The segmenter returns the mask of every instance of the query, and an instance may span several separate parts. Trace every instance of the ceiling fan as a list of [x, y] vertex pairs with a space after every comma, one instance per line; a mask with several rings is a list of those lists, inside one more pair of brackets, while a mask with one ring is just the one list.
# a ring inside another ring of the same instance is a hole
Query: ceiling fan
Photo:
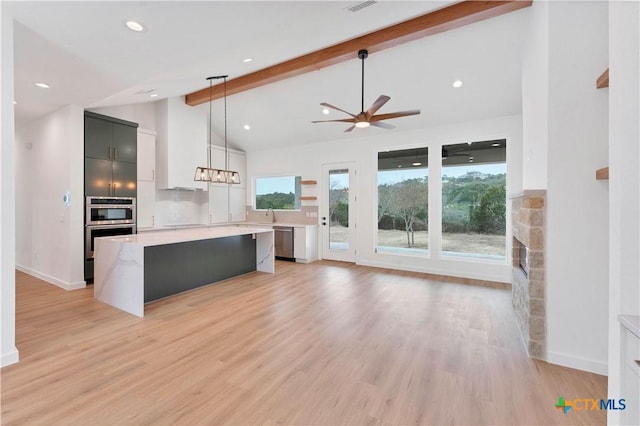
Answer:
[[374, 115], [386, 102], [390, 100], [390, 96], [380, 95], [367, 111], [364, 111], [364, 61], [368, 56], [368, 51], [364, 49], [358, 51], [358, 58], [362, 60], [362, 83], [361, 112], [355, 115], [337, 107], [327, 103], [321, 103], [320, 105], [340, 111], [348, 114], [352, 118], [331, 120], [313, 121], [311, 123], [332, 122], [338, 122], [353, 123], [353, 125], [346, 129], [345, 132], [351, 132], [355, 127], [362, 128], [367, 128], [369, 125], [386, 129], [391, 129], [395, 127], [381, 121], [384, 120], [420, 114], [420, 110], [412, 110]]

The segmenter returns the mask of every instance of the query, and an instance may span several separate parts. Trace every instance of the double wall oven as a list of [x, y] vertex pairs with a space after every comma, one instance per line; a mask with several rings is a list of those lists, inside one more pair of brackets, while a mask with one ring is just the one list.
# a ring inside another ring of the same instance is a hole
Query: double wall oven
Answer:
[[92, 283], [93, 277], [93, 262], [95, 243], [96, 237], [131, 235], [136, 233], [136, 199], [133, 197], [109, 197], [87, 196], [86, 200], [85, 223], [85, 280]]

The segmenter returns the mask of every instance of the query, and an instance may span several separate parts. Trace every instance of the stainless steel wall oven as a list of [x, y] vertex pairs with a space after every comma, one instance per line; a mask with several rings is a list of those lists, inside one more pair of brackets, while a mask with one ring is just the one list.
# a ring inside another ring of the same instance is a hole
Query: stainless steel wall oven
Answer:
[[132, 197], [101, 197], [87, 196], [86, 200], [85, 223], [85, 280], [92, 283], [93, 277], [93, 262], [95, 247], [95, 238], [111, 236], [119, 236], [136, 234], [136, 198]]
[[96, 197], [90, 196], [86, 198], [86, 208], [85, 225], [109, 225], [132, 224], [136, 224], [136, 199], [132, 197]]

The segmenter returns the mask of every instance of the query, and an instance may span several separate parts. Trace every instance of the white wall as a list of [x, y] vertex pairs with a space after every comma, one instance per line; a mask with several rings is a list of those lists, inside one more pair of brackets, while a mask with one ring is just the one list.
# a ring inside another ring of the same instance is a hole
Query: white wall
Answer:
[[549, 124], [546, 253], [547, 361], [602, 374], [607, 373], [608, 225], [608, 184], [595, 179], [595, 170], [607, 165], [608, 135], [608, 93], [595, 88], [595, 80], [608, 66], [608, 7], [606, 2], [549, 2], [549, 65], [548, 74]]
[[607, 31], [607, 2], [534, 2], [529, 38], [524, 51], [523, 68], [523, 184], [525, 189], [547, 189], [546, 272], [547, 361], [603, 374], [607, 373], [607, 292], [604, 285], [608, 275], [608, 183], [595, 180], [595, 170], [607, 165], [608, 122], [607, 117], [607, 90], [595, 90], [595, 80], [608, 66]]
[[14, 269], [15, 259], [15, 218], [14, 199], [15, 195], [14, 182], [14, 121], [13, 100], [14, 96], [13, 85], [13, 23], [11, 17], [5, 12], [0, 17], [0, 63], [0, 132], [0, 237], [0, 308], [1, 352], [0, 366], [5, 366], [19, 361], [19, 354], [15, 344], [15, 273]]
[[[16, 267], [22, 270], [66, 289], [85, 287], [84, 276], [83, 210], [84, 206], [84, 136], [83, 109], [77, 106], [66, 106], [17, 130], [15, 159], [17, 169], [24, 172], [17, 175], [15, 180], [16, 198]], [[66, 192], [70, 193], [72, 202], [67, 206], [62, 199]]]
[[547, 160], [549, 132], [548, 124], [549, 118], [548, 106], [549, 102], [549, 29], [548, 22], [549, 6], [547, 1], [535, 1], [530, 8], [531, 17], [529, 33], [524, 50], [522, 74], [522, 104], [523, 126], [523, 166], [522, 170], [523, 188], [528, 189], [547, 189]]
[[156, 131], [155, 106], [155, 102], [147, 102], [129, 105], [95, 108], [87, 108], [87, 110], [100, 114], [136, 123], [142, 128]]
[[[610, 86], [607, 90], [609, 98], [609, 164], [610, 168], [609, 193], [609, 352], [608, 388], [609, 398], [625, 398], [621, 391], [621, 328], [617, 318], [619, 314], [640, 315], [640, 179], [640, 147], [640, 3], [613, 1], [609, 3], [609, 52]], [[608, 411], [608, 424], [619, 424], [619, 412]]]
[[[404, 256], [392, 256], [374, 252], [374, 240], [377, 227], [377, 153], [380, 149], [428, 146], [430, 150], [430, 181], [434, 186], [429, 188], [432, 193], [434, 187], [439, 187], [441, 165], [432, 159], [439, 158], [441, 144], [507, 138], [508, 167], [513, 176], [507, 183], [507, 194], [522, 190], [520, 174], [522, 154], [521, 145], [522, 132], [520, 116], [510, 116], [406, 132], [396, 130], [382, 133], [374, 129], [365, 130], [362, 134], [375, 136], [333, 141], [264, 151], [247, 153], [247, 165], [253, 189], [255, 177], [291, 174], [321, 181], [321, 164], [351, 161], [357, 162], [357, 263], [367, 265], [409, 270], [504, 282], [510, 282], [511, 267], [510, 260], [499, 262], [442, 259], [432, 252], [429, 259]], [[431, 209], [430, 223], [440, 223], [440, 212], [437, 207]], [[253, 190], [249, 190], [247, 202], [251, 206]], [[510, 215], [508, 211], [506, 220], [510, 221]], [[508, 222], [507, 227], [510, 233], [511, 226]], [[509, 235], [506, 240], [510, 243], [511, 239]], [[508, 246], [507, 255], [511, 252]]]

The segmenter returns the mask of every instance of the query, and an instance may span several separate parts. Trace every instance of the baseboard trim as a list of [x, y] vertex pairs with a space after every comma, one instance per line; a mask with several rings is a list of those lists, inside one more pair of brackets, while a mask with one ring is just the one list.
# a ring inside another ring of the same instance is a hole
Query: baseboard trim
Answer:
[[606, 376], [608, 375], [608, 363], [575, 356], [548, 351], [546, 359], [549, 363], [585, 371]]
[[14, 347], [10, 352], [4, 353], [2, 355], [0, 361], [0, 367], [4, 367], [9, 365], [14, 364], [19, 362], [19, 354], [18, 349]]
[[15, 268], [20, 271], [57, 286], [66, 290], [74, 290], [86, 287], [86, 281], [81, 281], [73, 283], [69, 283], [39, 272], [35, 270], [16, 264]]
[[424, 273], [434, 280], [448, 282], [452, 282], [464, 284], [489, 287], [510, 290], [511, 288], [511, 283], [496, 280], [494, 276], [483, 276], [480, 274], [469, 274], [451, 275], [451, 271], [443, 271], [431, 269], [411, 267], [403, 264], [401, 268], [396, 264], [390, 264], [375, 262], [362, 262], [358, 261], [356, 264], [364, 266], [413, 272]]

